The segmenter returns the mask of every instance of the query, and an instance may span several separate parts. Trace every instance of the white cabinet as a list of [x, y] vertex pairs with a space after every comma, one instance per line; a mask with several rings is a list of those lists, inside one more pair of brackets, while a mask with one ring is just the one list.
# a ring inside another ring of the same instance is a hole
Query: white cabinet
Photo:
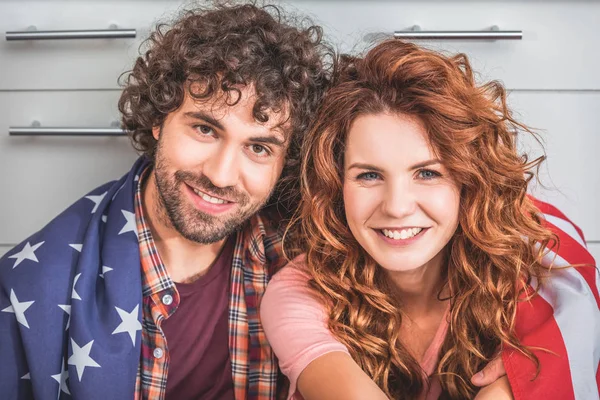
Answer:
[[[576, 224], [581, 227], [588, 241], [600, 241], [600, 206], [597, 200], [600, 193], [600, 180], [598, 174], [600, 170], [600, 135], [598, 131], [600, 124], [600, 92], [547, 93], [543, 92], [514, 92], [509, 95], [508, 100], [519, 120], [529, 126], [539, 128], [538, 132], [544, 143], [547, 158], [540, 171], [541, 185], [533, 185], [532, 190], [534, 194], [556, 206], [562, 211]], [[522, 135], [522, 149], [531, 155], [530, 160], [542, 154], [541, 148], [531, 135]]]
[[72, 91], [68, 92], [0, 92], [0, 147], [0, 186], [2, 193], [0, 200], [0, 244], [16, 244], [42, 227], [65, 208], [90, 190], [107, 181], [117, 179], [130, 169], [131, 164], [137, 157], [127, 137], [22, 137], [8, 136], [8, 126], [29, 125], [32, 119], [36, 119], [46, 126], [73, 127], [105, 127], [110, 125], [110, 121], [118, 118], [116, 103], [120, 93], [116, 91], [91, 91], [87, 92]]
[[[89, 190], [126, 172], [136, 156], [127, 138], [8, 137], [8, 126], [28, 126], [35, 119], [45, 126], [82, 127], [106, 127], [119, 118], [116, 106], [119, 95], [118, 76], [132, 67], [140, 45], [157, 21], [170, 21], [185, 2], [178, 0], [134, 0], [112, 1], [88, 0], [0, 0], [0, 26], [3, 31], [22, 31], [33, 25], [42, 30], [105, 29], [111, 25], [138, 30], [136, 39], [53, 40], [47, 41], [9, 42], [0, 37], [0, 231], [0, 245], [13, 245], [41, 227], [63, 209]], [[600, 159], [595, 155], [600, 149], [600, 73], [600, 2], [594, 1], [451, 1], [401, 1], [281, 0], [286, 9], [310, 14], [315, 22], [323, 25], [326, 36], [343, 51], [361, 51], [369, 46], [370, 40], [418, 25], [424, 30], [485, 30], [496, 24], [501, 30], [523, 30], [523, 40], [417, 42], [446, 52], [466, 52], [481, 80], [500, 79], [511, 92], [508, 102], [519, 114], [518, 119], [528, 125], [543, 130], [548, 158], [542, 173], [542, 181], [551, 189], [533, 188], [534, 193], [555, 204], [582, 228], [598, 255], [600, 244], [600, 205], [595, 201], [600, 195]], [[536, 148], [530, 140], [522, 144], [536, 155]]]
[[[310, 14], [324, 26], [326, 35], [344, 51], [363, 50], [373, 37], [389, 36], [396, 30], [406, 30], [417, 24], [424, 30], [486, 30], [495, 25], [502, 30], [523, 30], [523, 40], [419, 42], [441, 49], [469, 54], [477, 71], [486, 79], [500, 79], [511, 89], [600, 89], [600, 54], [597, 50], [600, 36], [600, 2], [476, 1], [311, 1], [281, 1], [287, 9]], [[118, 88], [117, 79], [121, 73], [131, 68], [138, 53], [138, 47], [156, 21], [169, 21], [183, 5], [182, 1], [70, 1], [64, 0], [44, 1], [3, 0], [0, 4], [0, 27], [6, 31], [22, 31], [33, 25], [43, 30], [105, 29], [114, 24], [121, 28], [137, 29], [137, 39], [100, 39], [17, 42], [0, 41], [0, 90], [25, 89], [91, 89]]]
[[449, 31], [474, 31], [488, 29], [495, 25], [502, 30], [523, 30], [523, 40], [481, 41], [451, 41], [419, 42], [435, 48], [455, 52], [465, 52], [471, 57], [474, 69], [482, 74], [483, 79], [500, 79], [510, 89], [600, 89], [600, 44], [600, 2], [594, 1], [446, 1], [314, 1], [293, 1], [299, 10], [307, 10], [325, 26], [325, 30], [340, 46], [342, 50], [363, 49], [371, 37], [378, 32], [388, 36], [397, 30], [406, 30], [417, 24], [422, 30]]
[[136, 39], [97, 39], [8, 41], [4, 40], [4, 31], [0, 43], [0, 90], [79, 89], [118, 89], [118, 78], [121, 73], [130, 69], [138, 54], [138, 48], [158, 19], [168, 20], [180, 5], [177, 1], [21, 1], [3, 0], [0, 4], [0, 28], [5, 31], [23, 31], [33, 25], [40, 31], [67, 30], [90, 30], [107, 29], [114, 24], [120, 29], [137, 29]]

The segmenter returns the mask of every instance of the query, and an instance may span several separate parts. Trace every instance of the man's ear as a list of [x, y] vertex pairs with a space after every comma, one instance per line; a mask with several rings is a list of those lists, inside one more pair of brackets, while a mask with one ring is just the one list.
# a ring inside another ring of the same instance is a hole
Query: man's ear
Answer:
[[160, 126], [156, 126], [152, 128], [152, 133], [154, 138], [158, 141], [161, 129], [160, 130]]

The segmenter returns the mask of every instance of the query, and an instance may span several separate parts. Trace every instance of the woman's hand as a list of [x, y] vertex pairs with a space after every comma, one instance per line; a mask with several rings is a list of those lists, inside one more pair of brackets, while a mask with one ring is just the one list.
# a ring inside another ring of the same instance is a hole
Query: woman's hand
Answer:
[[475, 400], [514, 400], [508, 379], [505, 375], [491, 384], [481, 389], [475, 397]]
[[491, 361], [480, 371], [474, 375], [471, 379], [471, 383], [479, 387], [484, 387], [490, 385], [502, 377], [506, 376], [506, 373], [502, 359], [500, 355], [499, 355]]
[[470, 379], [473, 384], [482, 388], [475, 397], [476, 400], [495, 399], [501, 400], [506, 399], [514, 399], [506, 373], [502, 359], [500, 355], [499, 355], [491, 361], [480, 371]]

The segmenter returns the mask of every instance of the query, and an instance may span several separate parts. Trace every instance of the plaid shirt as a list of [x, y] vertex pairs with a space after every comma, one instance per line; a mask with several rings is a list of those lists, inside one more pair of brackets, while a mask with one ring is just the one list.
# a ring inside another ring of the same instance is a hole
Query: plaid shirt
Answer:
[[[281, 245], [281, 236], [276, 229], [270, 229], [260, 216], [256, 215], [237, 233], [232, 264], [229, 307], [229, 346], [235, 400], [272, 400], [276, 397], [277, 365], [275, 357], [268, 343], [259, 319], [258, 307], [272, 273], [284, 264]], [[142, 205], [142, 184], [149, 171], [150, 167], [141, 174], [137, 187], [134, 204], [138, 232], [142, 274], [143, 320], [141, 358], [136, 381], [136, 399], [163, 399], [165, 395], [169, 363], [169, 354], [166, 339], [161, 329], [162, 321], [176, 312], [180, 299], [177, 289], [159, 255], [150, 230], [145, 221]]]

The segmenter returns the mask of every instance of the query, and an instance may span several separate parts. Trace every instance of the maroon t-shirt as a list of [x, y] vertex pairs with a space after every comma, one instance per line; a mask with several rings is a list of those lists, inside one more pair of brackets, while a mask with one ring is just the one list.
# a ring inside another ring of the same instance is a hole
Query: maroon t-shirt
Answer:
[[233, 384], [228, 341], [228, 311], [230, 274], [234, 247], [234, 241], [230, 238], [208, 272], [196, 281], [188, 284], [175, 283], [180, 296], [180, 303], [175, 313], [162, 323], [162, 329], [165, 335], [170, 356], [166, 393], [166, 399], [181, 400], [193, 399], [226, 400], [234, 399]]

